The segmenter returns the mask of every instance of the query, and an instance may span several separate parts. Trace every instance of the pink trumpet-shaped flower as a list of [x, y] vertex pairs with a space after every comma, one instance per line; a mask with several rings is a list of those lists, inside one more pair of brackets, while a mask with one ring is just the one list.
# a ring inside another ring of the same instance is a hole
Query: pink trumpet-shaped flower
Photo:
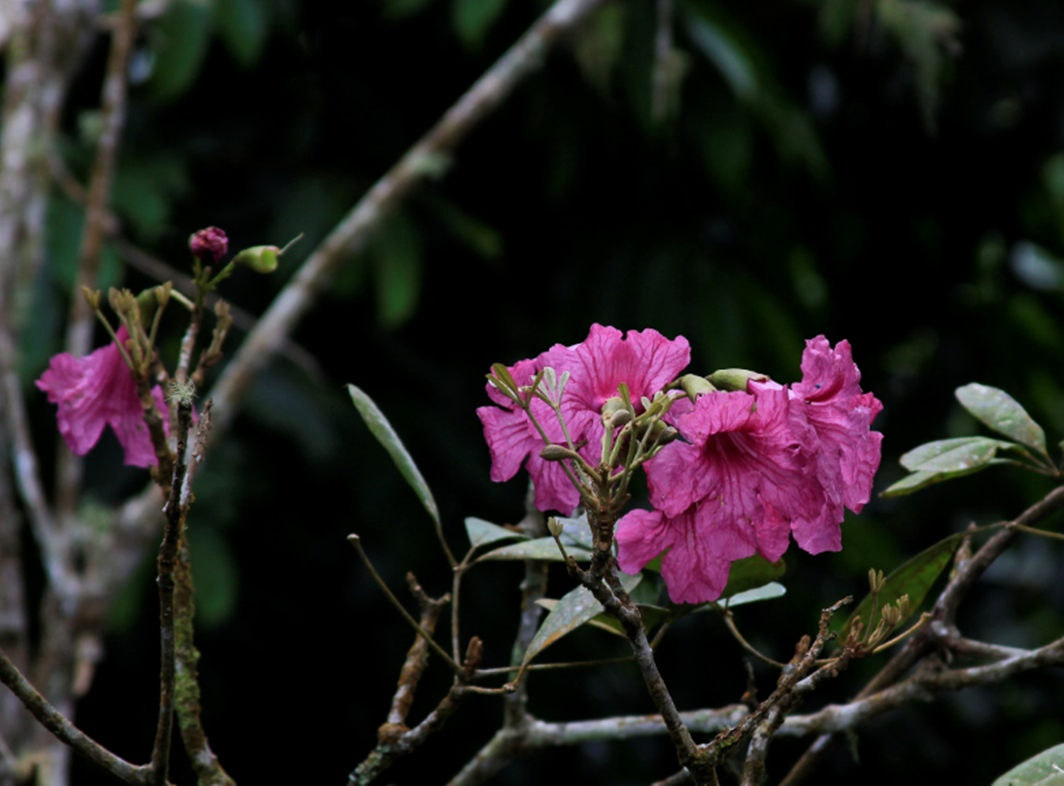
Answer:
[[[47, 393], [50, 402], [58, 405], [57, 421], [61, 435], [75, 455], [85, 455], [98, 441], [106, 425], [112, 428], [124, 450], [124, 460], [127, 465], [147, 467], [157, 463], [132, 374], [116, 345], [111, 343], [79, 359], [67, 353], [58, 354], [51, 359], [49, 367], [36, 382], [37, 387]], [[160, 412], [167, 411], [161, 389], [157, 385], [152, 392]], [[118, 340], [123, 343], [129, 335], [123, 326], [117, 333]], [[164, 417], [164, 428], [168, 425]]]
[[774, 562], [785, 552], [792, 534], [799, 546], [810, 553], [840, 549], [844, 505], [857, 513], [870, 498], [872, 479], [879, 463], [882, 434], [870, 430], [871, 421], [883, 406], [872, 394], [860, 391], [860, 376], [846, 341], [832, 349], [823, 335], [808, 341], [802, 360], [803, 380], [787, 389], [773, 382], [750, 382], [748, 392], [713, 392], [700, 396], [695, 403], [676, 402], [669, 416], [687, 442], [674, 442], [646, 466], [654, 511], [633, 511], [621, 519], [617, 526], [618, 564], [632, 574], [663, 551], [662, 574], [674, 602], [698, 603], [717, 599], [726, 585], [732, 561], [757, 553]]

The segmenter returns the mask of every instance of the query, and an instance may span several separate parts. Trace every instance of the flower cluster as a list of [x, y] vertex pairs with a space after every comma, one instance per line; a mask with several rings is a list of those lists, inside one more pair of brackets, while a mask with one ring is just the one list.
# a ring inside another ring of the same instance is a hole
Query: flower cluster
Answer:
[[[46, 393], [50, 402], [58, 405], [58, 427], [66, 443], [76, 455], [85, 455], [98, 441], [106, 425], [112, 428], [124, 450], [124, 460], [127, 465], [149, 467], [157, 463], [132, 374], [116, 345], [112, 343], [78, 359], [67, 353], [58, 354], [51, 359], [49, 367], [36, 382], [37, 387]], [[158, 411], [165, 412], [165, 403], [161, 389], [157, 385], [152, 391]], [[118, 341], [124, 343], [128, 337], [127, 328], [121, 327], [117, 334]], [[164, 417], [164, 427], [168, 425]]]
[[[803, 380], [787, 387], [755, 375], [738, 390], [708, 389], [694, 399], [677, 398], [665, 418], [683, 436], [646, 463], [652, 510], [632, 510], [617, 523], [618, 565], [633, 574], [663, 552], [662, 573], [673, 601], [694, 603], [717, 599], [725, 587], [732, 561], [757, 553], [776, 562], [794, 539], [805, 552], [840, 550], [844, 507], [858, 513], [870, 497], [873, 477], [879, 464], [881, 435], [869, 427], [883, 405], [872, 395], [859, 389], [860, 375], [846, 340], [833, 347], [822, 335], [807, 342], [802, 361]], [[587, 440], [581, 454], [596, 447], [602, 434], [601, 408], [623, 381], [630, 387], [632, 402], [653, 396], [675, 378], [688, 362], [689, 344], [681, 337], [670, 341], [654, 331], [630, 332], [624, 341], [616, 329], [594, 325], [586, 342], [570, 347], [557, 346], [535, 359], [519, 362], [511, 370], [518, 384], [528, 384], [546, 366], [571, 375], [559, 408], [574, 444]], [[489, 386], [489, 395], [506, 409], [488, 406], [478, 410], [493, 458], [492, 479], [512, 478], [525, 460], [535, 483], [537, 507], [572, 512], [580, 498], [557, 465], [538, 457], [545, 441], [558, 442], [562, 428], [551, 426], [539, 434], [526, 413]], [[531, 411], [538, 422], [551, 422], [548, 405], [534, 400]]]
[[791, 535], [807, 553], [840, 550], [843, 507], [859, 512], [870, 496], [873, 476], [879, 464], [882, 435], [869, 429], [882, 404], [870, 393], [862, 393], [848, 342], [841, 342], [833, 349], [823, 335], [808, 342], [802, 360], [803, 380], [787, 388], [772, 382], [749, 382], [747, 391], [713, 392], [700, 396], [693, 405], [680, 401], [670, 413], [675, 426], [688, 442], [678, 442], [646, 465], [653, 511], [633, 511], [620, 520], [616, 531], [620, 568], [634, 573], [663, 551], [662, 572], [673, 601], [694, 603], [718, 598], [726, 585], [731, 562], [757, 553], [776, 562], [787, 549]]
[[497, 482], [508, 480], [525, 464], [535, 485], [535, 503], [540, 510], [557, 510], [568, 515], [579, 505], [579, 494], [559, 462], [546, 461], [539, 456], [546, 440], [554, 444], [567, 445], [566, 435], [592, 466], [599, 463], [597, 452], [603, 434], [602, 409], [607, 400], [617, 396], [620, 383], [627, 384], [633, 404], [651, 397], [674, 379], [690, 360], [690, 347], [685, 337], [669, 340], [655, 330], [630, 331], [624, 336], [615, 328], [594, 324], [584, 342], [571, 346], [556, 345], [535, 359], [520, 361], [508, 370], [517, 385], [530, 385], [538, 373], [547, 368], [553, 369], [557, 377], [569, 376], [559, 405], [565, 430], [547, 404], [537, 398], [530, 401], [535, 424], [520, 407], [489, 383], [486, 388], [490, 398], [502, 407], [486, 406], [477, 410], [492, 457], [491, 479]]

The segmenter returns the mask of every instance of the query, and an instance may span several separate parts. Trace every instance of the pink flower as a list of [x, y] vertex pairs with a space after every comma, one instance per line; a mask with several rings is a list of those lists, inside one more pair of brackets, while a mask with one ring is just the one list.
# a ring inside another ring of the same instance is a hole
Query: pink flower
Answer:
[[[85, 455], [98, 441], [106, 424], [111, 426], [124, 450], [125, 464], [145, 468], [157, 463], [132, 374], [115, 345], [111, 343], [80, 359], [64, 353], [52, 357], [48, 368], [36, 382], [37, 387], [47, 393], [49, 401], [58, 405], [58, 427], [66, 443], [76, 455]], [[156, 404], [161, 413], [167, 411], [160, 387], [152, 389]], [[124, 342], [129, 335], [123, 326], [117, 333], [119, 341]]]
[[856, 512], [869, 500], [872, 479], [879, 463], [881, 435], [870, 431], [871, 421], [882, 407], [878, 400], [858, 387], [860, 377], [845, 341], [832, 350], [823, 335], [808, 342], [802, 361], [803, 380], [789, 389], [772, 382], [750, 383], [748, 392], [712, 392], [699, 397], [695, 404], [678, 400], [669, 415], [687, 442], [673, 442], [646, 466], [653, 511], [632, 511], [617, 525], [618, 564], [632, 574], [663, 551], [662, 574], [674, 602], [698, 603], [718, 598], [726, 585], [731, 561], [758, 553], [773, 562], [781, 558], [792, 536], [803, 550], [813, 553], [841, 548], [841, 525], [845, 505]]
[[870, 431], [870, 424], [882, 409], [882, 403], [871, 393], [863, 393], [860, 388], [860, 372], [852, 359], [850, 342], [843, 340], [833, 350], [825, 337], [821, 335], [806, 342], [801, 365], [803, 380], [791, 386], [793, 394], [806, 402], [806, 416], [821, 438], [821, 455], [826, 459], [827, 469], [841, 489], [844, 505], [857, 513], [870, 498], [873, 478], [879, 465], [882, 433]]
[[682, 335], [671, 341], [655, 330], [630, 331], [623, 337], [619, 329], [593, 324], [585, 342], [568, 347], [556, 345], [546, 353], [545, 365], [553, 367], [558, 374], [569, 371], [570, 377], [561, 404], [564, 420], [575, 443], [586, 441], [590, 463], [597, 464], [604, 430], [601, 417], [603, 406], [609, 398], [617, 397], [620, 383], [626, 384], [637, 413], [642, 412], [641, 397], [651, 398], [677, 377], [690, 361], [690, 346]]
[[[509, 371], [518, 385], [529, 385], [539, 370], [552, 367], [560, 379], [566, 372], [570, 375], [561, 400], [562, 414], [570, 436], [590, 464], [598, 465], [603, 429], [601, 421], [602, 406], [610, 398], [618, 395], [618, 387], [622, 382], [628, 385], [633, 403], [637, 405], [643, 395], [650, 398], [678, 375], [689, 361], [690, 349], [685, 337], [669, 340], [655, 330], [630, 331], [625, 335], [615, 328], [594, 324], [584, 342], [571, 346], [556, 345], [535, 359], [519, 361]], [[523, 410], [488, 384], [488, 395], [503, 408], [491, 406], [478, 408], [477, 413], [481, 420], [492, 457], [491, 478], [497, 482], [511, 479], [525, 463], [535, 485], [535, 505], [542, 510], [556, 510], [569, 515], [580, 502], [578, 491], [566, 475], [560, 462], [546, 462], [538, 456], [545, 442]], [[556, 416], [546, 403], [534, 399], [532, 406], [533, 414], [551, 442], [565, 445], [564, 434]]]
[[[565, 474], [561, 463], [543, 460], [539, 454], [546, 444], [523, 409], [489, 383], [486, 387], [490, 399], [501, 406], [485, 406], [477, 409], [492, 458], [491, 479], [497, 483], [513, 478], [524, 464], [532, 477], [535, 493], [535, 504], [539, 510], [557, 510], [569, 514], [579, 505], [579, 492]], [[531, 405], [535, 417], [552, 441], [562, 441], [562, 434], [552, 410], [546, 403], [534, 398]], [[544, 354], [533, 360], [521, 360], [508, 370], [518, 386], [530, 385], [543, 366]]]

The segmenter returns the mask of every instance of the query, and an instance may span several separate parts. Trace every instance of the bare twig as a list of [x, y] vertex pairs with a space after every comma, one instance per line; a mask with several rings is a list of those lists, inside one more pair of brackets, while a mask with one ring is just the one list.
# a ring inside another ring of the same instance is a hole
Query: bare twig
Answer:
[[363, 563], [369, 571], [374, 581], [381, 589], [392, 604], [400, 613], [403, 618], [426, 642], [429, 647], [441, 657], [456, 674], [462, 674], [464, 670], [433, 638], [431, 634], [423, 628], [418, 621], [413, 618], [393, 593], [377, 572], [361, 544], [359, 536], [355, 534], [351, 534], [346, 537], [355, 549]]
[[[858, 695], [856, 699], [863, 699], [877, 694], [903, 677], [931, 648], [940, 644], [942, 638], [950, 635], [957, 610], [961, 602], [985, 571], [1012, 543], [1020, 533], [1014, 528], [1007, 527], [994, 535], [970, 558], [958, 565], [952, 577], [937, 599], [932, 614], [932, 623], [907, 640], [903, 647], [880, 671]], [[829, 734], [819, 737], [795, 764], [780, 786], [798, 786], [817, 768], [833, 744], [834, 738]], [[1021, 514], [1011, 523], [1030, 527], [1064, 507], [1064, 487], [1059, 487]]]
[[150, 768], [131, 764], [116, 756], [83, 733], [33, 688], [18, 669], [11, 663], [6, 654], [0, 651], [0, 679], [23, 703], [33, 716], [59, 740], [127, 784], [149, 784]]
[[[420, 679], [428, 663], [428, 646], [424, 637], [419, 633], [415, 638], [402, 668], [387, 723], [393, 726], [405, 725]], [[434, 632], [441, 612], [450, 599], [447, 595], [438, 599], [430, 598], [421, 587], [412, 573], [407, 573], [407, 582], [421, 609], [420, 628], [431, 636]]]
[[362, 786], [372, 782], [397, 759], [410, 754], [430, 736], [440, 730], [457, 708], [466, 691], [466, 687], [479, 664], [482, 654], [482, 642], [474, 636], [469, 643], [463, 663], [463, 671], [456, 676], [451, 688], [437, 706], [417, 727], [407, 730], [403, 724], [385, 724], [379, 731], [379, 743], [373, 752], [362, 762], [348, 778], [349, 782]]

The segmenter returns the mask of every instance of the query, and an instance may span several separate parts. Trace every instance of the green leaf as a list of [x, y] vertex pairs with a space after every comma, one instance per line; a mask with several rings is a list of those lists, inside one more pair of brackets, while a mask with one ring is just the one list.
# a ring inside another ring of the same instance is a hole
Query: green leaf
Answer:
[[420, 298], [422, 275], [422, 251], [419, 228], [402, 214], [397, 214], [383, 224], [374, 237], [368, 251], [374, 270], [377, 288], [379, 320], [385, 328], [395, 328], [407, 321], [414, 313]]
[[[662, 607], [644, 604], [637, 604], [639, 608], [646, 630], [650, 631], [661, 622], [671, 615], [671, 610]], [[628, 639], [623, 626], [616, 618], [604, 613], [598, 615], [587, 623], [589, 627], [593, 627], [623, 638]], [[546, 608], [552, 608], [552, 606], [547, 606], [544, 601], [538, 602]], [[556, 601], [547, 601], [552, 604], [556, 604]]]
[[727, 606], [730, 608], [737, 606], [781, 597], [786, 594], [786, 588], [782, 585], [776, 582], [771, 582], [755, 589], [739, 592], [727, 598]]
[[1013, 449], [1017, 447], [1012, 443], [984, 437], [965, 437], [942, 440], [924, 444], [902, 455], [899, 462], [909, 471], [942, 472], [955, 472], [963, 470], [974, 470], [990, 464], [1000, 449]]
[[268, 3], [264, 3], [259, 0], [216, 0], [215, 13], [220, 35], [231, 55], [242, 67], [249, 68], [258, 61], [266, 41]]
[[1002, 390], [976, 383], [972, 383], [956, 390], [956, 396], [964, 408], [987, 427], [1037, 451], [1041, 454], [1046, 455], [1046, 443], [1044, 431], [1030, 416], [1019, 403]]
[[453, 21], [456, 32], [464, 44], [471, 49], [478, 49], [491, 27], [497, 20], [505, 8], [507, 0], [454, 0], [453, 11]]
[[728, 582], [719, 600], [725, 600], [739, 594], [762, 587], [782, 577], [786, 570], [785, 560], [781, 559], [774, 563], [769, 561], [763, 557], [757, 554], [733, 562], [730, 569]]
[[[894, 570], [886, 579], [885, 583], [877, 598], [870, 593], [865, 597], [849, 616], [840, 631], [839, 641], [844, 641], [854, 620], [861, 617], [866, 632], [874, 629], [879, 620], [881, 608], [893, 604], [903, 595], [909, 595], [909, 614], [899, 621], [899, 625], [914, 614], [919, 608], [931, 587], [949, 563], [966, 533], [956, 533], [932, 545]], [[877, 611], [872, 614], [873, 606]]]
[[150, 85], [158, 99], [165, 101], [175, 98], [186, 90], [197, 77], [206, 55], [211, 28], [211, 13], [209, 5], [203, 0], [176, 0], [168, 5], [162, 18], [153, 27], [152, 40], [156, 42], [155, 59]]
[[559, 517], [555, 519], [562, 527], [562, 533], [560, 539], [567, 548], [571, 546], [579, 548], [589, 549], [593, 548], [593, 537], [586, 519], [582, 516], [570, 517]]
[[442, 528], [438, 507], [428, 486], [409, 453], [388, 421], [370, 397], [355, 385], [348, 384], [348, 391], [356, 408], [371, 431], [391, 457], [402, 475], [414, 490], [435, 524], [439, 532]]
[[895, 483], [881, 493], [881, 497], [893, 497], [905, 495], [934, 484], [973, 473], [990, 466], [1005, 463], [1005, 460], [995, 458], [999, 450], [1023, 451], [1022, 447], [1015, 443], [983, 437], [965, 437], [932, 442], [918, 447], [903, 455], [899, 462], [913, 473]]
[[[476, 561], [522, 560], [563, 561], [563, 557], [556, 543], [552, 537], [544, 537], [498, 548], [479, 557]], [[579, 562], [590, 561], [592, 554], [589, 550], [567, 547], [566, 552]]]
[[984, 468], [983, 465], [969, 469], [949, 472], [917, 471], [903, 478], [881, 492], [879, 496], [883, 498], [888, 498], [906, 495], [943, 481], [971, 474]]
[[519, 532], [473, 517], [464, 519], [464, 525], [472, 547], [476, 548], [504, 540], [515, 539], [527, 540], [527, 536]]
[[1064, 744], [1060, 744], [1046, 750], [1018, 765], [995, 780], [990, 786], [1064, 786]]
[[683, 7], [686, 12], [684, 18], [688, 35], [699, 51], [712, 62], [738, 99], [749, 101], [754, 99], [759, 91], [759, 80], [757, 64], [748, 51], [743, 36], [739, 34], [734, 24], [722, 16], [716, 7], [707, 3], [687, 3]]
[[236, 561], [230, 547], [214, 528], [200, 527], [189, 530], [189, 558], [196, 590], [195, 604], [196, 622], [208, 628], [214, 628], [227, 621], [235, 608], [238, 592], [238, 575]]
[[[574, 589], [561, 598], [544, 620], [525, 653], [524, 663], [527, 663], [546, 648], [577, 628], [589, 622], [603, 612], [603, 608], [587, 589], [581, 586]], [[642, 579], [642, 575], [631, 576], [621, 573], [619, 577], [622, 585], [630, 594]]]

